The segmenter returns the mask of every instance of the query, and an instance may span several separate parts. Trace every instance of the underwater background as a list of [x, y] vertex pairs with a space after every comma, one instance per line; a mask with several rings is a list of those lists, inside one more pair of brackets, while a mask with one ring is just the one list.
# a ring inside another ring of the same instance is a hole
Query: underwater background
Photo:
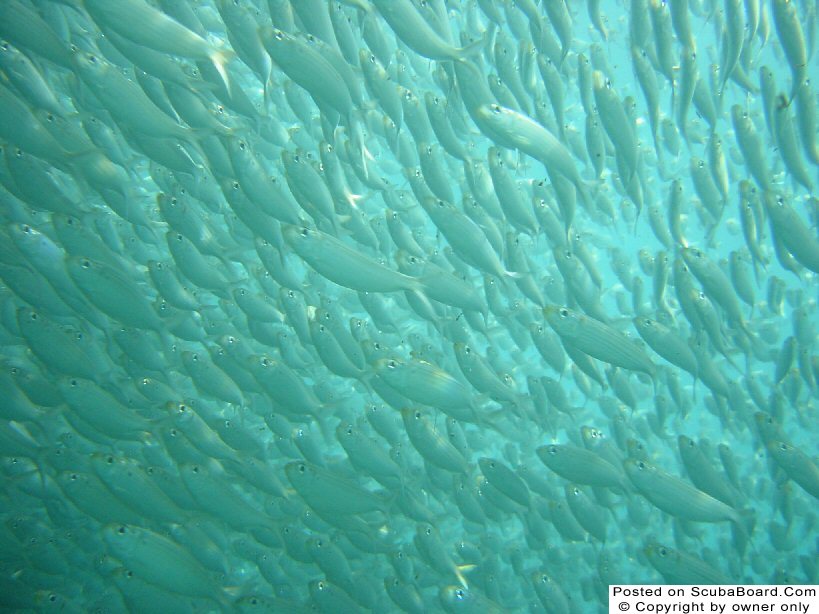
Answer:
[[605, 612], [609, 583], [816, 584], [819, 575], [816, 299], [819, 253], [817, 181], [817, 8], [815, 0], [498, 0], [1, 0], [0, 5], [0, 437], [0, 607], [9, 611], [117, 612], [316, 611]]

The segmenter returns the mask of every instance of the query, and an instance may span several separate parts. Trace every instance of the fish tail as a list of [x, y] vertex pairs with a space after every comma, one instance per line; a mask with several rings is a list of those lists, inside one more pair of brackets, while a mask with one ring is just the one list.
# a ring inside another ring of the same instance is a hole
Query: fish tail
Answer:
[[464, 575], [465, 572], [473, 571], [477, 566], [473, 564], [466, 564], [464, 565], [456, 565], [454, 570], [459, 582], [463, 587], [463, 588], [468, 589], [468, 584]]
[[490, 44], [495, 34], [496, 25], [492, 21], [489, 26], [480, 39], [457, 49], [457, 56], [454, 60], [467, 64], [469, 64], [468, 58], [478, 55], [482, 50]]
[[592, 181], [581, 180], [577, 183], [576, 187], [585, 206], [586, 210], [591, 210], [594, 201], [591, 193], [597, 189], [597, 183]]
[[227, 69], [227, 64], [235, 55], [232, 50], [216, 49], [209, 55], [210, 59], [221, 78], [229, 95], [231, 95], [231, 84]]
[[367, 147], [360, 121], [358, 121], [354, 118], [350, 118], [350, 127], [352, 134], [352, 140], [355, 147], [359, 152], [360, 156], [360, 163], [366, 179], [369, 178], [369, 166], [367, 162], [369, 160], [374, 160], [374, 157]]
[[358, 209], [358, 201], [366, 198], [366, 195], [362, 194], [355, 194], [348, 191], [345, 195], [345, 200], [350, 207], [354, 209]]
[[732, 526], [733, 540], [739, 552], [744, 555], [747, 549], [748, 544], [750, 540], [750, 536], [754, 529], [756, 520], [754, 511], [751, 509], [744, 509], [738, 511], [732, 520]]
[[503, 275], [509, 278], [516, 279], [520, 279], [524, 277], [524, 274], [517, 272], [507, 270], [503, 270]]

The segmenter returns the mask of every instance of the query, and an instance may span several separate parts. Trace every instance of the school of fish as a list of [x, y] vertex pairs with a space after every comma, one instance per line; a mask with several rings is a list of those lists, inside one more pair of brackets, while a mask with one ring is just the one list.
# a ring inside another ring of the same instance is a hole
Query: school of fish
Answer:
[[606, 612], [610, 583], [819, 584], [819, 357], [816, 340], [819, 261], [818, 2], [809, 0], [4, 0], [0, 4], [0, 551], [0, 609], [24, 612]]

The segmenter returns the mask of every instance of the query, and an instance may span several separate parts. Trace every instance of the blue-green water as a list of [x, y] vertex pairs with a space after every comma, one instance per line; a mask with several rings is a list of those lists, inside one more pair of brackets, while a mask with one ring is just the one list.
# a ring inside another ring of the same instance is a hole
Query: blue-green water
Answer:
[[469, 611], [606, 612], [609, 583], [817, 584], [816, 274], [819, 270], [816, 121], [816, 3], [812, 0], [655, 2], [320, 0], [5, 0], [0, 6], [0, 281], [0, 449], [4, 474], [0, 530], [0, 605], [15, 611]]

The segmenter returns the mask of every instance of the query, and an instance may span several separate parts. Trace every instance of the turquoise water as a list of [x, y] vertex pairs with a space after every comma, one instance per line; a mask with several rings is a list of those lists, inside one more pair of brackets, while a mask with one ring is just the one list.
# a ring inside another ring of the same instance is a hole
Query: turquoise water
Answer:
[[816, 2], [645, 2], [213, 0], [5, 0], [0, 9], [0, 188], [2, 227], [0, 242], [0, 448], [4, 475], [0, 527], [0, 604], [8, 611], [301, 611], [606, 611], [609, 583], [817, 584], [816, 274], [819, 270], [816, 122]]

